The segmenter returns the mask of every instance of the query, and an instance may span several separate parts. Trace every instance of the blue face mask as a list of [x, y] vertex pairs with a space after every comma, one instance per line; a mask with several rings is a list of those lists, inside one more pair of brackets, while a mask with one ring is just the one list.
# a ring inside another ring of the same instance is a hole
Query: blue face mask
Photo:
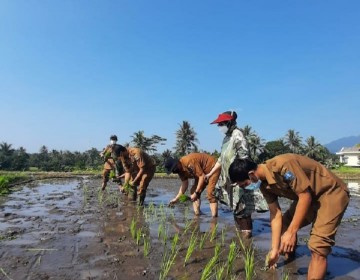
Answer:
[[261, 180], [259, 180], [255, 183], [252, 183], [246, 187], [244, 188], [247, 190], [255, 190], [259, 188], [260, 188], [261, 182]]

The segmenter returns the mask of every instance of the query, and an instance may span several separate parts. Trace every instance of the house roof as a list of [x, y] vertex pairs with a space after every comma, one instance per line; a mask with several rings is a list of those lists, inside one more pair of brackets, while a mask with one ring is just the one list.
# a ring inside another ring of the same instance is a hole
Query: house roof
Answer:
[[360, 146], [358, 145], [356, 145], [352, 147], [345, 147], [341, 148], [341, 150], [335, 154], [351, 153], [360, 153]]

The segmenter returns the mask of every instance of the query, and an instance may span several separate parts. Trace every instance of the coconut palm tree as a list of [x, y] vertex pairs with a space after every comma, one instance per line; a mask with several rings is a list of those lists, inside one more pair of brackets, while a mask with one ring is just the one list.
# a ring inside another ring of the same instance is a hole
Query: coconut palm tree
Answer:
[[6, 170], [10, 170], [11, 169], [11, 165], [12, 157], [14, 153], [14, 151], [16, 150], [12, 149], [12, 145], [5, 142], [2, 142], [0, 145], [0, 169]]
[[183, 156], [191, 152], [197, 152], [198, 148], [197, 143], [199, 142], [196, 136], [197, 135], [194, 129], [193, 129], [188, 121], [183, 121], [181, 125], [180, 124], [180, 129], [176, 131], [176, 144], [175, 148], [177, 156]]
[[138, 131], [137, 133], [136, 131], [132, 137], [132, 143], [133, 143], [135, 147], [139, 148], [143, 151], [146, 152], [150, 152], [152, 153], [157, 151], [156, 145], [160, 144], [163, 145], [166, 140], [166, 139], [161, 137], [157, 135], [152, 135], [151, 137], [147, 137], [144, 135], [144, 131]]
[[251, 126], [247, 125], [241, 129], [241, 130], [247, 143], [248, 156], [254, 161], [258, 161], [258, 156], [264, 151], [265, 143], [264, 145], [264, 140], [260, 138], [256, 132], [252, 130]]
[[302, 146], [301, 144], [302, 138], [299, 134], [299, 132], [294, 131], [296, 130], [289, 129], [287, 133], [284, 138], [284, 142], [289, 148], [292, 153], [297, 153], [298, 155], [301, 151]]
[[131, 142], [133, 143], [134, 147], [140, 148], [142, 150], [146, 152], [149, 146], [148, 138], [144, 136], [144, 131], [140, 131], [136, 132], [131, 136], [132, 140]]
[[314, 136], [309, 136], [305, 141], [304, 151], [305, 155], [313, 159], [318, 160], [321, 158], [322, 146], [315, 138]]

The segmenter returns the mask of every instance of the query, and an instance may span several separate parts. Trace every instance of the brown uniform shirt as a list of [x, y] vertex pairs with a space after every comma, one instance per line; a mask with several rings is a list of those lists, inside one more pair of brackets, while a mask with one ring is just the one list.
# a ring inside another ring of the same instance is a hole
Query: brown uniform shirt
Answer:
[[263, 166], [267, 182], [263, 182], [260, 188], [267, 202], [271, 203], [277, 200], [277, 197], [285, 197], [294, 201], [288, 210], [283, 214], [282, 225], [285, 229], [289, 226], [295, 213], [299, 193], [309, 190], [312, 196], [311, 206], [308, 209], [301, 227], [305, 226], [312, 223], [312, 229], [310, 233], [310, 238], [308, 242], [308, 247], [313, 251], [323, 256], [327, 256], [331, 251], [331, 247], [335, 244], [335, 236], [343, 215], [349, 202], [349, 191], [345, 183], [322, 165], [314, 160], [306, 157], [294, 154], [285, 154], [273, 158], [265, 162]]
[[124, 168], [126, 172], [133, 172], [138, 170], [141, 168], [143, 168], [145, 172], [150, 171], [148, 170], [153, 170], [155, 166], [155, 162], [149, 155], [138, 148], [133, 148], [129, 147], [127, 149], [129, 156], [128, 158], [122, 158], [121, 160], [123, 163]]
[[279, 197], [284, 197], [293, 200], [298, 200], [298, 194], [310, 188], [313, 198], [316, 202], [323, 194], [337, 188], [342, 188], [348, 192], [346, 184], [340, 179], [322, 165], [314, 160], [304, 156], [293, 154], [283, 154], [275, 157], [265, 162], [264, 164], [267, 183], [262, 183], [261, 190], [267, 202], [270, 203], [274, 202]]
[[179, 172], [179, 176], [182, 181], [184, 181], [190, 178], [196, 179], [205, 174], [209, 173], [215, 164], [217, 160], [213, 156], [203, 153], [191, 153], [191, 154], [181, 157], [180, 160], [179, 160], [183, 167], [183, 170]]

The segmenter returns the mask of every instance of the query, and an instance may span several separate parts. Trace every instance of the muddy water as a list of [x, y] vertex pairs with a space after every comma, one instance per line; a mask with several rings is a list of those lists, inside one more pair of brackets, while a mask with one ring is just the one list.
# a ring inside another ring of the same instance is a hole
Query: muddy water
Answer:
[[[105, 193], [99, 192], [100, 180], [96, 179], [81, 178], [72, 180], [50, 180], [18, 187], [12, 194], [5, 198], [0, 198], [0, 279], [158, 279], [162, 271], [163, 256], [171, 248], [174, 236], [179, 234], [178, 253], [166, 279], [199, 279], [206, 265], [213, 256], [216, 244], [221, 244], [219, 263], [226, 263], [230, 243], [234, 241], [238, 242], [231, 212], [224, 207], [220, 207], [218, 219], [211, 219], [208, 201], [203, 197], [201, 207], [203, 215], [194, 218], [190, 203], [177, 204], [174, 208], [167, 207], [168, 201], [177, 193], [180, 182], [175, 179], [154, 179], [150, 184], [145, 208], [139, 208], [118, 192], [116, 186], [111, 183]], [[352, 198], [337, 235], [336, 243], [330, 256], [327, 279], [360, 279], [360, 251], [359, 232], [360, 182], [348, 182], [351, 190]], [[310, 227], [306, 227], [299, 232], [299, 244], [294, 261], [286, 264], [281, 259], [277, 271], [264, 272], [262, 268], [270, 242], [270, 227], [267, 213], [255, 213], [254, 218], [254, 228], [253, 247], [255, 251], [255, 275], [252, 279], [281, 279], [284, 273], [288, 273], [291, 279], [305, 279], [310, 256], [306, 243]], [[185, 266], [184, 261], [193, 231], [200, 238], [208, 233], [202, 249], [195, 249]], [[245, 278], [243, 258], [239, 255], [236, 259], [231, 274], [241, 279]], [[135, 228], [142, 231], [138, 246], [131, 234], [131, 222], [136, 222]], [[144, 239], [150, 242], [149, 254], [144, 256]], [[288, 201], [281, 202], [285, 210]]]

